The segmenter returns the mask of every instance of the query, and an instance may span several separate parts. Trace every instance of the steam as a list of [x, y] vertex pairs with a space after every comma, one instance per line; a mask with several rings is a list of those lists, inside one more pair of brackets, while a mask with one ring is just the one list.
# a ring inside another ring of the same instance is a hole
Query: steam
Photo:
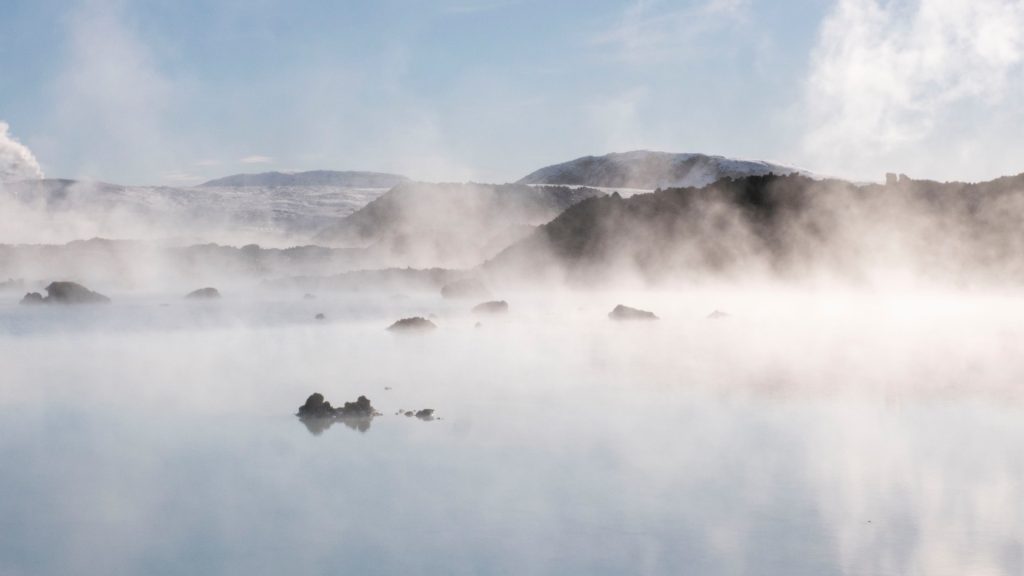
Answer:
[[[1024, 50], [1024, 4], [1010, 0], [840, 0], [821, 28], [819, 42], [812, 55], [812, 67], [806, 91], [809, 130], [804, 140], [805, 151], [819, 171], [877, 178], [888, 164], [933, 175], [951, 169], [945, 176], [1008, 173], [1011, 153], [999, 158], [1004, 142], [998, 142], [990, 127], [998, 124], [990, 121], [976, 129], [970, 115], [975, 112], [1008, 120], [1014, 116]], [[973, 142], [975, 130], [987, 130], [985, 141]]]
[[40, 179], [44, 177], [41, 167], [29, 148], [12, 137], [9, 133], [9, 124], [0, 121], [0, 182], [9, 181], [35, 179]]

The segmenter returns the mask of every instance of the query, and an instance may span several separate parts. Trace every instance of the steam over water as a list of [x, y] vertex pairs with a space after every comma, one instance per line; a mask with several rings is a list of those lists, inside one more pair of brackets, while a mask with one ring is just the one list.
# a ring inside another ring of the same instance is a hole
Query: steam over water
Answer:
[[[188, 303], [179, 296], [117, 296], [111, 306], [29, 308], [8, 297], [0, 307], [0, 574], [741, 574], [1017, 574], [1024, 570], [1024, 412], [1022, 408], [1024, 301], [1015, 295], [939, 292], [881, 294], [726, 289], [677, 293], [505, 294], [512, 312], [497, 318], [472, 316], [467, 305], [431, 296], [229, 295], [218, 303]], [[293, 414], [312, 391], [338, 404], [365, 394], [383, 414], [362, 433], [340, 423], [313, 435]], [[439, 328], [430, 334], [395, 335], [383, 329], [399, 317], [432, 313]], [[655, 311], [659, 322], [614, 323], [606, 315], [619, 302]], [[434, 408], [441, 419], [431, 422], [393, 415], [399, 409]], [[704, 319], [715, 308], [730, 313], [724, 320]]]

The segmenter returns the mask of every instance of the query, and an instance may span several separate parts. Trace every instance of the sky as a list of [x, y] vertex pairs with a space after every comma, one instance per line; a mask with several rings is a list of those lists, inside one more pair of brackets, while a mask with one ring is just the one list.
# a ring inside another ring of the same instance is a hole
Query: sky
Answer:
[[860, 180], [880, 180], [887, 170], [941, 180], [981, 180], [1024, 171], [1024, 0], [37, 0], [0, 1], [0, 158], [31, 153], [46, 177], [86, 178], [129, 184], [191, 185], [230, 173], [319, 169], [385, 171], [430, 181], [512, 181], [540, 167], [582, 156], [638, 149], [705, 153], [778, 162], [824, 174]]

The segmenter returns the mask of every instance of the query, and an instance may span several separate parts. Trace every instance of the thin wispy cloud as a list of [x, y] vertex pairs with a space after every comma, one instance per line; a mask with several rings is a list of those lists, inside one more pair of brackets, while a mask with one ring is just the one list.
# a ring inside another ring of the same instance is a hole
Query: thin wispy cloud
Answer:
[[727, 28], [744, 22], [749, 6], [749, 0], [709, 0], [693, 3], [681, 8], [676, 4], [655, 0], [635, 0], [623, 13], [620, 19], [614, 26], [595, 35], [592, 39], [594, 45], [611, 47], [619, 59], [634, 64], [651, 64], [661, 62], [668, 58], [684, 57], [694, 49], [694, 45]]
[[250, 155], [240, 159], [239, 162], [245, 164], [265, 164], [273, 162], [274, 158], [268, 156], [262, 155]]

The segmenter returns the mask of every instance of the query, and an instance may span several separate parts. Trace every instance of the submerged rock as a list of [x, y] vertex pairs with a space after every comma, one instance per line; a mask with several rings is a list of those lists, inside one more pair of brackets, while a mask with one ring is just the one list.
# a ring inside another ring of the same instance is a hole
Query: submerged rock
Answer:
[[607, 315], [614, 320], [656, 320], [659, 318], [652, 312], [626, 306], [619, 304]]
[[705, 318], [708, 319], [713, 320], [720, 319], [724, 319], [730, 317], [730, 314], [716, 309]]
[[316, 435], [329, 428], [334, 422], [339, 421], [351, 428], [364, 432], [369, 429], [373, 418], [380, 415], [365, 396], [359, 396], [355, 402], [345, 402], [343, 406], [335, 408], [319, 393], [314, 393], [308, 397], [305, 403], [299, 407], [297, 415], [307, 427], [310, 432]]
[[305, 293], [303, 297], [304, 300], [312, 300], [316, 299], [316, 295], [315, 295], [311, 293]]
[[317, 320], [321, 321], [326, 319], [326, 316], [322, 313], [317, 313], [314, 318]]
[[473, 278], [469, 278], [452, 282], [442, 287], [441, 294], [444, 299], [458, 299], [481, 298], [487, 297], [490, 293], [486, 287], [480, 280]]
[[437, 326], [429, 320], [421, 317], [413, 317], [409, 318], [400, 319], [386, 329], [390, 331], [406, 331], [410, 332], [421, 331], [427, 331], [435, 329]]
[[509, 312], [509, 306], [507, 302], [503, 300], [499, 301], [491, 301], [482, 303], [472, 308], [471, 312], [477, 314], [503, 314]]
[[29, 293], [22, 299], [21, 304], [49, 304], [53, 303], [62, 304], [83, 304], [110, 303], [110, 299], [106, 296], [90, 290], [74, 282], [63, 281], [59, 282], [53, 282], [46, 287], [47, 295], [44, 299], [40, 293]]
[[219, 299], [221, 295], [217, 289], [213, 287], [203, 287], [205, 288], [198, 289], [186, 295], [186, 299], [199, 300]]

